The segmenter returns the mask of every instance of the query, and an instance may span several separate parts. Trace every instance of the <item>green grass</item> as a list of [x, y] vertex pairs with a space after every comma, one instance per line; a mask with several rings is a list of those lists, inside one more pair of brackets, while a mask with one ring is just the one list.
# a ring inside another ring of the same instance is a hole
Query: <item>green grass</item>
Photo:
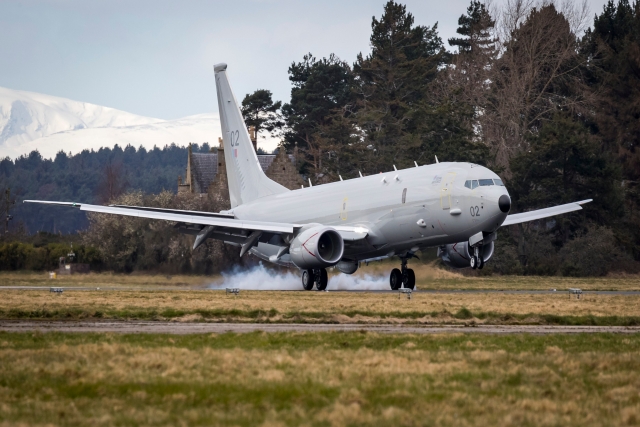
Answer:
[[399, 335], [358, 332], [340, 333], [254, 333], [243, 334], [177, 335], [138, 334], [0, 333], [0, 425], [26, 424], [79, 425], [307, 425], [311, 426], [344, 425], [634, 425], [640, 421], [640, 334], [524, 335], [445, 334], [439, 335]]

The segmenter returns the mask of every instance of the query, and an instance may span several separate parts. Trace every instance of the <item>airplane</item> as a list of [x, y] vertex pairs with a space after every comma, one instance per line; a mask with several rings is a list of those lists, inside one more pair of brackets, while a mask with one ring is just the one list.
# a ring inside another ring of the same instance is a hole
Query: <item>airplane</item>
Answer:
[[420, 251], [434, 247], [444, 263], [454, 268], [482, 268], [492, 257], [498, 228], [505, 226], [531, 221], [580, 210], [590, 199], [523, 213], [510, 214], [511, 200], [507, 189], [499, 176], [487, 168], [473, 163], [443, 162], [397, 170], [394, 165], [394, 171], [290, 190], [266, 177], [259, 163], [239, 107], [228, 80], [226, 63], [214, 65], [214, 70], [228, 181], [231, 209], [217, 213], [118, 205], [103, 206], [79, 203], [28, 200], [24, 202], [69, 206], [85, 211], [173, 221], [180, 232], [195, 235], [194, 250], [208, 239], [217, 239], [240, 248], [240, 257], [248, 253], [271, 263], [300, 269], [302, 286], [306, 290], [325, 290], [328, 284], [327, 267], [334, 267], [344, 274], [354, 274], [361, 262], [394, 257], [400, 258], [400, 266], [391, 271], [389, 281], [391, 290], [415, 287], [415, 272], [406, 265]]

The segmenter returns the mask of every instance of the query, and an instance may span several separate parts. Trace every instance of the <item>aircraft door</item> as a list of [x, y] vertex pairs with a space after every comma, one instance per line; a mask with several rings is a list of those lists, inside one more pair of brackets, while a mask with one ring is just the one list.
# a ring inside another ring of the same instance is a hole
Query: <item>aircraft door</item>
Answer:
[[455, 172], [448, 172], [442, 181], [441, 192], [441, 205], [443, 210], [450, 209], [451, 205], [451, 200], [453, 188], [453, 184], [456, 174]]

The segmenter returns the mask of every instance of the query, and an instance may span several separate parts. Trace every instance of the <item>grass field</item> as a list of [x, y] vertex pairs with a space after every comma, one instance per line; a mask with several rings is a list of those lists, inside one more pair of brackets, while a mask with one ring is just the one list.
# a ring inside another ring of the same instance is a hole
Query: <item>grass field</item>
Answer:
[[640, 423], [640, 335], [502, 335], [448, 334], [432, 336], [382, 335], [367, 333], [293, 333], [267, 334], [258, 332], [249, 334], [195, 335], [183, 336], [96, 334], [24, 334], [0, 333], [0, 425], [182, 425], [275, 426], [464, 425], [545, 426], [570, 425], [636, 425]]
[[568, 293], [520, 294], [484, 293], [461, 294], [457, 293], [414, 293], [411, 300], [394, 293], [308, 292], [264, 291], [241, 291], [238, 296], [228, 295], [223, 291], [188, 290], [161, 290], [67, 291], [60, 295], [43, 290], [1, 290], [0, 307], [0, 319], [121, 319], [238, 322], [379, 323], [443, 324], [447, 323], [605, 325], [640, 325], [640, 295], [614, 295], [586, 294], [579, 300], [570, 297]]

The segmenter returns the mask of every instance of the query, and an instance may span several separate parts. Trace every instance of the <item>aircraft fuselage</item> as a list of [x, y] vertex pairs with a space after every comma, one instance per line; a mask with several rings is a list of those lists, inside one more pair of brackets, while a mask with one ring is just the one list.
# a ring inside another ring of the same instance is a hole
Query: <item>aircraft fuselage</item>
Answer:
[[[263, 198], [238, 206], [231, 211], [239, 219], [307, 224], [316, 223], [331, 226], [354, 226], [369, 229], [367, 238], [359, 241], [345, 249], [344, 259], [361, 260], [465, 241], [480, 231], [488, 233], [494, 232], [507, 217], [507, 213], [500, 210], [498, 203], [500, 196], [508, 194], [506, 187], [499, 185], [499, 177], [488, 168], [468, 163], [443, 163], [434, 164], [394, 171], [304, 188]], [[278, 246], [261, 243], [251, 251], [265, 260], [278, 251]], [[479, 180], [492, 180], [492, 185], [478, 185]], [[286, 255], [279, 260], [283, 264], [290, 264]], [[476, 188], [470, 188], [469, 181], [476, 181]]]

